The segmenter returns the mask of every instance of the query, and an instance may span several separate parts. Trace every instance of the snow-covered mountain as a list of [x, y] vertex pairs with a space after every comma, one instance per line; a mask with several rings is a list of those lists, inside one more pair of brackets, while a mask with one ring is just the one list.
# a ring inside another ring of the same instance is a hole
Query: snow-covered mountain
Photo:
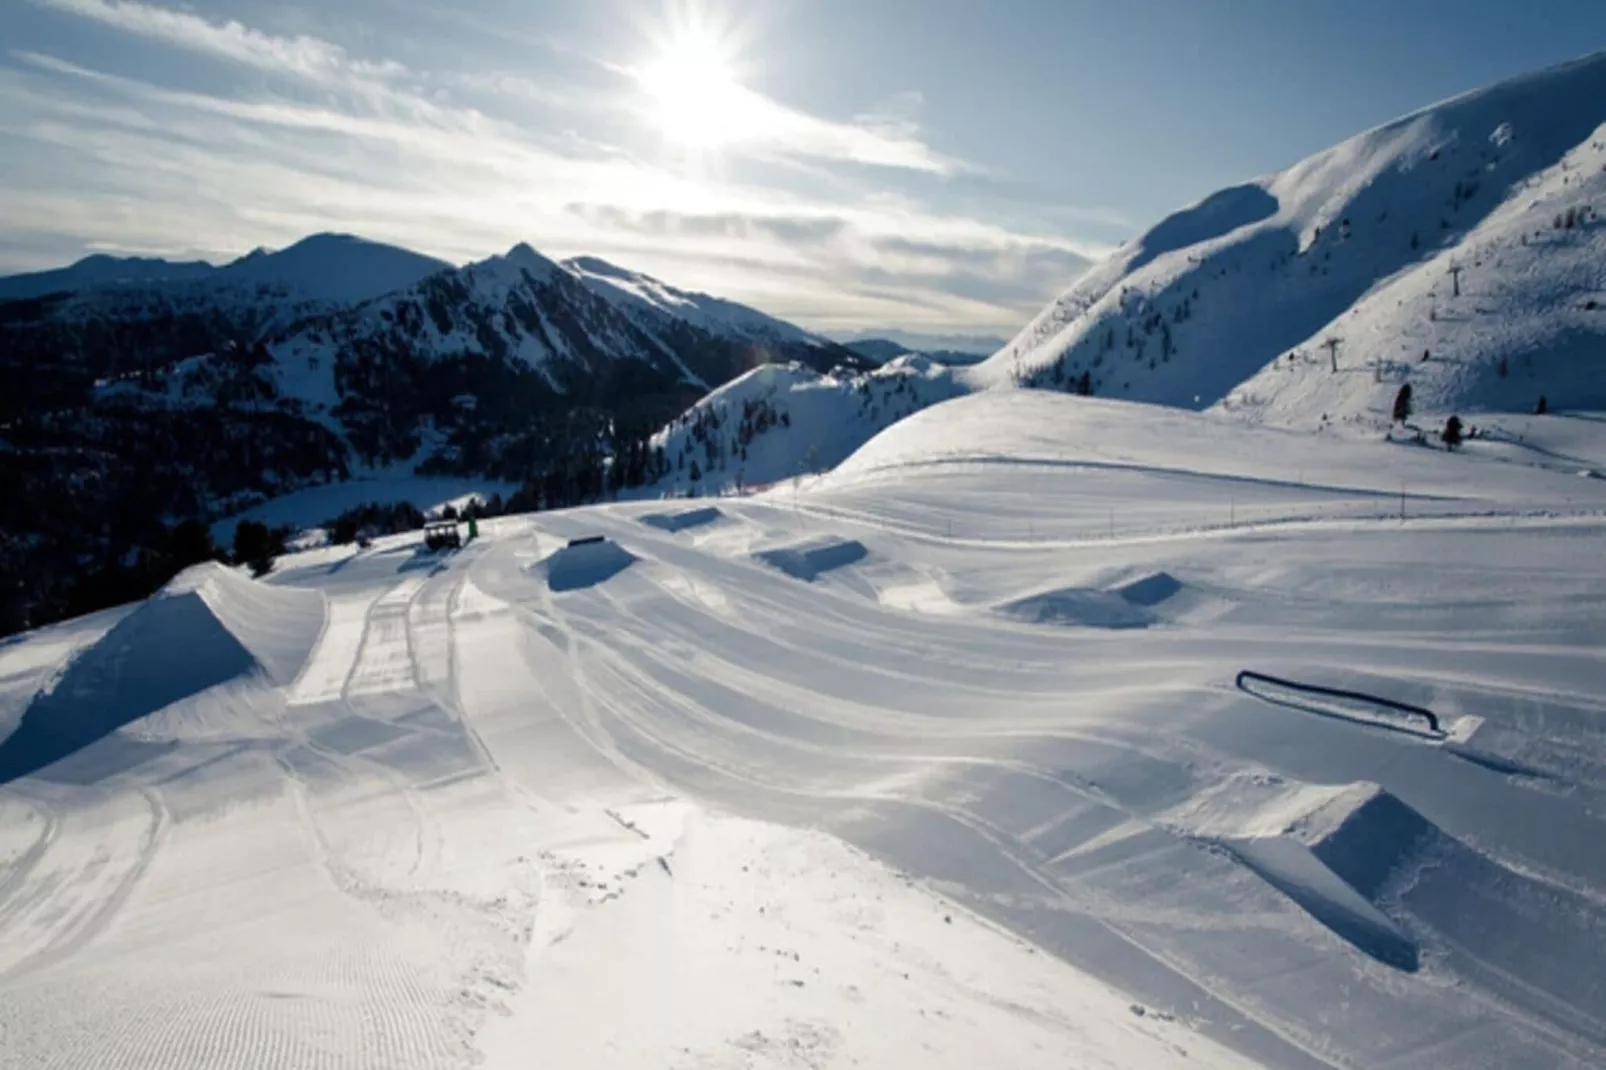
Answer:
[[362, 456], [377, 461], [413, 457], [432, 434], [443, 439], [435, 458], [456, 466], [489, 435], [523, 435], [534, 417], [577, 406], [611, 411], [632, 422], [645, 418], [660, 424], [691, 399], [755, 366], [778, 360], [798, 360], [820, 371], [858, 362], [849, 351], [738, 305], [685, 295], [643, 276], [608, 276], [553, 262], [523, 243], [505, 254], [445, 272], [338, 313], [307, 319], [267, 345], [277, 367], [280, 392], [338, 420]]
[[448, 262], [405, 249], [344, 234], [312, 235], [282, 250], [270, 251], [259, 249], [223, 267], [206, 280], [213, 288], [277, 292], [316, 302], [339, 304], [362, 302], [415, 284], [425, 277], [454, 268]]
[[578, 257], [563, 261], [562, 265], [580, 278], [591, 291], [634, 311], [648, 312], [648, 324], [661, 323], [665, 317], [683, 321], [710, 333], [762, 344], [805, 345], [832, 350], [838, 348], [831, 341], [746, 306], [706, 294], [681, 290], [648, 275], [622, 268], [596, 257]]
[[[1550, 407], [1589, 408], [1606, 403], [1606, 53], [1444, 102], [1351, 139], [1282, 172], [1223, 190], [1169, 217], [1092, 269], [1009, 343], [974, 367], [955, 366], [931, 379], [929, 365], [894, 399], [907, 369], [818, 383], [808, 376], [764, 382], [763, 397], [777, 412], [806, 407], [810, 418], [764, 429], [764, 466], [743, 474], [749, 484], [815, 466], [806, 459], [817, 441], [844, 455], [905, 413], [962, 393], [1025, 386], [1194, 409], [1216, 408], [1239, 418], [1292, 427], [1379, 433], [1390, 426], [1398, 390], [1410, 383], [1414, 422], [1435, 432], [1448, 414], [1530, 413], [1542, 396]], [[704, 485], [732, 486], [737, 473], [728, 439], [703, 460]], [[716, 394], [660, 436], [673, 443], [686, 426], [704, 426], [725, 403]], [[849, 344], [871, 359], [891, 359], [904, 347], [897, 336]], [[757, 387], [756, 381], [731, 384], [734, 392]], [[686, 483], [677, 473], [665, 485], [677, 489]]]
[[1066, 388], [1086, 373], [1098, 395], [1196, 408], [1216, 405], [1257, 419], [1304, 428], [1339, 421], [1376, 430], [1388, 425], [1395, 392], [1409, 381], [1421, 411], [1530, 411], [1541, 394], [1553, 405], [1586, 407], [1606, 401], [1606, 63], [1604, 53], [1447, 101], [1371, 130], [1281, 172], [1215, 193], [1168, 218], [1090, 271], [970, 377], [975, 386], [1028, 385]]
[[[0, 372], [11, 388], [0, 400], [0, 422], [7, 427], [0, 471], [22, 506], [13, 528], [34, 537], [0, 545], [0, 584], [13, 577], [25, 615], [51, 620], [71, 605], [70, 585], [90, 573], [83, 561], [162, 561], [170, 524], [183, 517], [216, 518], [310, 486], [361, 476], [433, 475], [489, 478], [517, 486], [536, 482], [543, 504], [575, 504], [602, 492], [606, 456], [630, 448], [636, 463], [611, 469], [632, 487], [647, 477], [646, 440], [703, 395], [757, 365], [794, 361], [820, 372], [867, 366], [856, 354], [761, 313], [588, 261], [583, 268], [559, 265], [525, 245], [461, 268], [378, 243], [320, 234], [277, 253], [255, 253], [199, 277], [99, 285], [0, 305]], [[96, 590], [118, 588], [126, 579], [100, 578]]]
[[67, 267], [0, 278], [0, 301], [22, 300], [52, 294], [102, 287], [148, 284], [158, 282], [195, 280], [209, 276], [219, 269], [204, 261], [171, 261], [157, 258], [135, 257], [116, 257], [104, 254], [95, 254], [84, 258]]
[[653, 487], [654, 493], [697, 493], [766, 485], [835, 467], [881, 430], [928, 406], [958, 395], [963, 390], [946, 367], [923, 356], [905, 355], [869, 372], [836, 371], [825, 374], [797, 363], [760, 366], [708, 395], [650, 440], [663, 453], [669, 471]]

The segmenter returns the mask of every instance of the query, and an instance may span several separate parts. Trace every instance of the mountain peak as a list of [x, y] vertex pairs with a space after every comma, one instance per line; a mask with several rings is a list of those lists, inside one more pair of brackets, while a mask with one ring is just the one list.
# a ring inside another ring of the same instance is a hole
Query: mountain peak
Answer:
[[453, 267], [450, 263], [401, 248], [347, 234], [323, 233], [308, 236], [275, 253], [259, 248], [221, 269], [218, 280], [229, 285], [274, 287], [308, 299], [337, 303], [360, 302], [413, 285], [425, 277]]
[[502, 258], [522, 268], [538, 269], [544, 271], [552, 269], [556, 266], [554, 262], [537, 251], [528, 242], [518, 242]]
[[1461, 95], [1368, 130], [1284, 170], [1223, 189], [1171, 215], [1089, 271], [969, 378], [976, 386], [1090, 387], [1097, 395], [1190, 408], [1211, 408], [1284, 426], [1343, 426], [1378, 434], [1391, 427], [1394, 395], [1407, 383], [1423, 416], [1488, 411], [1531, 411], [1541, 395], [1575, 408], [1606, 404], [1606, 376], [1601, 375], [1599, 299], [1580, 292], [1578, 278], [1597, 278], [1606, 257], [1606, 232], [1597, 223], [1606, 193], [1606, 53]]

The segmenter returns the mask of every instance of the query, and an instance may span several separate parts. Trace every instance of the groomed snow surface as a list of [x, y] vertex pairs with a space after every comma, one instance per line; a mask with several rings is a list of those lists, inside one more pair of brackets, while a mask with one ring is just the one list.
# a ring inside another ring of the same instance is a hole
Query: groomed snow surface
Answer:
[[[1205, 1067], [1580, 1068], [1606, 1066], [1606, 482], [1468, 453], [1257, 429], [1218, 417], [1019, 390], [960, 398], [898, 423], [825, 478], [751, 498], [623, 504], [491, 521], [463, 552], [435, 557], [404, 538], [289, 557], [267, 585], [209, 565], [144, 603], [0, 644], [0, 1063], [13, 1068], [441, 1068]], [[1568, 455], [1601, 457], [1603, 423], [1568, 422]], [[1433, 710], [1442, 729], [1428, 733], [1390, 704]]]

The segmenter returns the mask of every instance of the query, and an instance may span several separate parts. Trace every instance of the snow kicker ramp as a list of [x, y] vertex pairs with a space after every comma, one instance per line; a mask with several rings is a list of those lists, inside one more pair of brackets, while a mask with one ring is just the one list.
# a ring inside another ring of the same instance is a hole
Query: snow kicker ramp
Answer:
[[1163, 618], [1157, 609], [1184, 591], [1184, 585], [1168, 573], [1158, 572], [1110, 589], [1092, 588], [1061, 588], [1032, 595], [1000, 606], [997, 611], [1002, 615], [1027, 624], [1048, 624], [1111, 629], [1144, 628], [1159, 622]]
[[118, 730], [181, 701], [224, 684], [255, 681], [279, 687], [291, 683], [307, 661], [323, 624], [323, 597], [315, 592], [271, 587], [243, 577], [213, 562], [190, 568], [142, 604], [70, 663], [54, 686], [31, 702], [16, 731], [0, 745], [0, 784], [36, 773]]
[[758, 560], [796, 579], [811, 582], [828, 573], [860, 562], [868, 556], [868, 550], [860, 541], [825, 537], [763, 551], [755, 555]]
[[638, 558], [614, 542], [605, 540], [572, 544], [556, 551], [535, 565], [535, 571], [544, 576], [552, 592], [561, 593], [590, 588], [605, 582], [634, 564]]
[[669, 533], [675, 533], [716, 523], [724, 518], [719, 509], [709, 506], [668, 513], [656, 513], [644, 515], [639, 520], [644, 524]]

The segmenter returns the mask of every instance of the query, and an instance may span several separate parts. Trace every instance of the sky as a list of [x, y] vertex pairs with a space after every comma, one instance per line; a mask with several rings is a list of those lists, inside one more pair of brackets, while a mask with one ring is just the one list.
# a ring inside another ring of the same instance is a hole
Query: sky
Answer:
[[0, 274], [48, 268], [97, 252], [227, 260], [258, 246], [279, 247], [321, 230], [353, 233], [465, 263], [528, 242], [551, 257], [592, 254], [822, 330], [907, 329], [1009, 335], [1113, 246], [1220, 187], [1287, 166], [1348, 136], [1442, 98], [1606, 47], [1606, 5], [1596, 0], [490, 0], [343, 0], [338, 4], [208, 0], [0, 0]]

